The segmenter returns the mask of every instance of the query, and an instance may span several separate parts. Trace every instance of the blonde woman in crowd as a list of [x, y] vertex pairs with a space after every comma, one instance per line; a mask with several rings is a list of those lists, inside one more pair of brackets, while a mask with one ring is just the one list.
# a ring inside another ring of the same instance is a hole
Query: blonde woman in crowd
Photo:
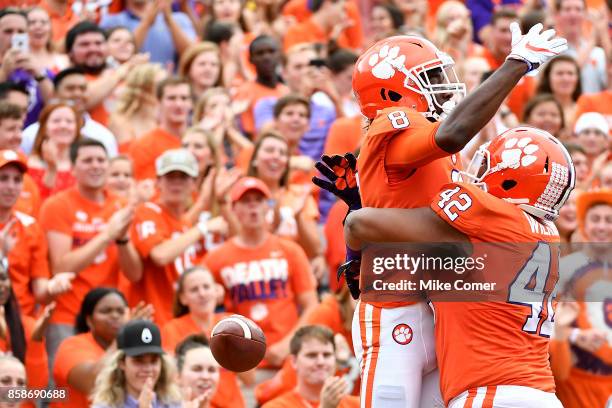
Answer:
[[222, 86], [223, 75], [222, 70], [221, 54], [218, 46], [211, 42], [200, 42], [191, 45], [182, 55], [179, 62], [178, 74], [189, 79], [192, 87], [193, 94], [199, 96], [209, 89], [215, 87]]
[[111, 114], [108, 126], [111, 131], [116, 136], [120, 152], [128, 152], [131, 141], [157, 127], [158, 111], [158, 101], [156, 97], [156, 84], [166, 76], [165, 71], [158, 65], [148, 63], [139, 65], [133, 68], [127, 76], [124, 89], [117, 103], [116, 110]]
[[46, 10], [40, 7], [36, 7], [27, 12], [29, 47], [29, 51], [39, 65], [55, 73], [56, 73], [68, 67], [69, 63], [68, 57], [64, 54], [55, 52], [52, 47], [52, 30], [50, 17]]
[[436, 15], [436, 26], [433, 41], [439, 49], [445, 52], [451, 56], [460, 67], [468, 56], [481, 55], [483, 50], [482, 46], [473, 42], [473, 31], [470, 16], [470, 12], [464, 4], [460, 1], [450, 0], [443, 3], [439, 8]]
[[201, 95], [194, 108], [193, 123], [198, 126], [210, 132], [212, 135], [215, 148], [218, 152], [220, 162], [223, 164], [233, 163], [242, 149], [252, 146], [252, 143], [236, 128], [235, 117], [229, 93], [225, 88], [216, 87], [209, 89]]
[[43, 200], [56, 193], [66, 189], [74, 185], [75, 179], [72, 173], [72, 164], [70, 158], [70, 145], [81, 138], [80, 130], [82, 126], [81, 118], [73, 106], [65, 102], [59, 102], [46, 106], [41, 113], [39, 119], [40, 126], [36, 136], [31, 154], [28, 161], [28, 171], [38, 186]]
[[136, 320], [126, 324], [117, 335], [117, 345], [118, 349], [106, 362], [105, 366], [97, 377], [92, 399], [94, 408], [150, 407], [155, 408], [178, 408], [182, 407], [179, 387], [175, 382], [176, 371], [172, 359], [164, 353], [161, 347], [161, 337], [159, 329], [153, 322], [142, 320]]

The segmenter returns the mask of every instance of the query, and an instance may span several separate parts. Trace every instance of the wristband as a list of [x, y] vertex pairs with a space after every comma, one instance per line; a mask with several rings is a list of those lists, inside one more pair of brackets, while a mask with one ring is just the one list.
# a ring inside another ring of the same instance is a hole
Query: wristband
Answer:
[[116, 244], [121, 246], [122, 245], [127, 245], [125, 244], [129, 243], [129, 238], [126, 238], [122, 239], [116, 239], [115, 242]]
[[203, 238], [204, 238], [207, 236], [208, 232], [208, 228], [205, 222], [199, 222], [195, 225], [198, 229]]

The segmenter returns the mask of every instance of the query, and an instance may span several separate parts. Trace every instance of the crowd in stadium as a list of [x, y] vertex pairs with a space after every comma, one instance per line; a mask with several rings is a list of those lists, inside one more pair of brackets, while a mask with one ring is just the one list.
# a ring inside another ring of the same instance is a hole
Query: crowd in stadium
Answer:
[[[354, 354], [351, 327], [357, 301], [336, 274], [346, 255], [343, 222], [348, 206], [311, 182], [320, 156], [358, 152], [369, 125], [353, 93], [352, 76], [359, 56], [378, 41], [397, 34], [424, 37], [453, 58], [457, 75], [469, 95], [504, 63], [512, 48], [511, 23], [518, 22], [523, 34], [539, 22], [567, 40], [568, 49], [532, 74], [523, 76], [491, 119], [460, 153], [462, 163], [468, 163], [480, 146], [510, 128], [525, 124], [545, 130], [564, 144], [575, 166], [576, 185], [555, 222], [563, 245], [561, 255], [582, 265], [597, 265], [576, 279], [560, 280], [560, 291], [583, 288], [607, 275], [612, 248], [582, 244], [612, 242], [612, 1], [592, 0], [0, 0], [0, 94], [0, 387], [66, 389], [67, 396], [50, 401], [51, 406], [70, 407], [359, 407], [360, 367]], [[568, 408], [612, 407], [612, 302], [577, 301], [558, 302], [549, 351], [557, 398]], [[263, 329], [268, 344], [264, 360], [256, 369], [239, 374], [224, 369], [213, 359], [208, 338], [217, 322], [235, 312], [251, 319]], [[28, 401], [16, 406], [40, 406], [48, 403]]]

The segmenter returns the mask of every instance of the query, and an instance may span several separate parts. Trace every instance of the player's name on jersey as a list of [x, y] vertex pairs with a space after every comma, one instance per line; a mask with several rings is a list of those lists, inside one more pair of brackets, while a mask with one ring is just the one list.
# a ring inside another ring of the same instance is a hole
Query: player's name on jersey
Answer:
[[395, 282], [385, 282], [383, 279], [373, 280], [372, 288], [377, 291], [449, 291], [453, 290], [458, 291], [495, 291], [496, 289], [497, 282], [468, 282], [460, 279], [453, 282], [447, 282], [436, 279], [427, 280], [423, 279], [415, 281], [411, 280], [402, 280]]

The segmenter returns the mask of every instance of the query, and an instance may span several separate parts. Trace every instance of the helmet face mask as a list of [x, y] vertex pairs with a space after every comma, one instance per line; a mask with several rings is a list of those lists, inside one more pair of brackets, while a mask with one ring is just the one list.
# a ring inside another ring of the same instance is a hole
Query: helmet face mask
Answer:
[[356, 63], [353, 75], [353, 90], [364, 116], [373, 119], [379, 110], [395, 106], [413, 109], [427, 117], [437, 120], [444, 119], [466, 94], [465, 85], [459, 81], [454, 69], [455, 64], [452, 58], [439, 50], [429, 40], [412, 36], [395, 36], [380, 41], [365, 52]]
[[409, 70], [404, 83], [404, 87], [416, 93], [423, 95], [427, 101], [428, 111], [424, 113], [426, 117], [430, 117], [437, 120], [442, 120], [451, 113], [454, 108], [466, 95], [466, 85], [460, 82], [454, 68], [455, 63], [451, 57], [441, 52], [438, 52], [439, 60], [429, 61], [415, 67]]

